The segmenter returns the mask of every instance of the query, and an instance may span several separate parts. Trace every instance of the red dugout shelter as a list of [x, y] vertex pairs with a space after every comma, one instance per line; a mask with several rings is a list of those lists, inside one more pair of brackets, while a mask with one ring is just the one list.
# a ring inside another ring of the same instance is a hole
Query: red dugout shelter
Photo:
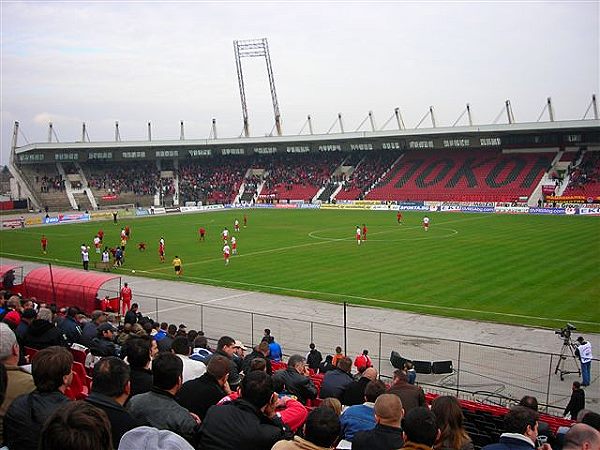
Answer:
[[57, 307], [63, 307], [76, 306], [87, 313], [101, 308], [99, 300], [107, 296], [111, 299], [111, 308], [118, 312], [119, 304], [119, 294], [121, 282], [121, 276], [59, 267], [44, 266], [33, 270], [26, 275], [23, 283], [24, 287], [23, 294], [27, 297], [34, 297], [39, 301], [50, 303], [56, 303]]
[[9, 271], [14, 270], [15, 272], [15, 277], [13, 286], [11, 290], [12, 294], [22, 293], [23, 287], [22, 283], [23, 281], [23, 266], [14, 264], [7, 264], [3, 265], [0, 265], [0, 289], [4, 289], [4, 277]]

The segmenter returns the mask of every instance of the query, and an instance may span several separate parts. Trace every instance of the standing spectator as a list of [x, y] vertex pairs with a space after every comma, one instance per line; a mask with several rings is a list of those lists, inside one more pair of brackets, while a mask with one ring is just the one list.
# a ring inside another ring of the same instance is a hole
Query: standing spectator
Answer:
[[272, 378], [263, 371], [252, 371], [244, 377], [241, 383], [241, 398], [226, 405], [211, 407], [207, 413], [200, 432], [199, 447], [205, 450], [232, 450], [245, 449], [249, 450], [270, 449], [278, 441], [292, 437], [276, 414], [277, 395], [274, 391]]
[[319, 369], [318, 370], [320, 374], [324, 374], [331, 370], [333, 370], [335, 367], [332, 362], [333, 361], [333, 357], [332, 355], [328, 355], [325, 357], [325, 361], [324, 361], [319, 365]]
[[416, 407], [425, 406], [425, 396], [422, 388], [408, 383], [408, 377], [407, 373], [398, 369], [394, 371], [393, 380], [388, 392], [399, 396], [402, 402], [406, 415], [412, 409]]
[[301, 403], [306, 404], [307, 399], [315, 399], [317, 396], [317, 389], [309, 376], [308, 368], [305, 363], [305, 358], [301, 355], [296, 354], [291, 356], [288, 361], [288, 367], [284, 370], [277, 371], [274, 375], [274, 377], [284, 384], [287, 391], [291, 394], [296, 396]]
[[281, 362], [282, 358], [282, 349], [279, 343], [276, 342], [274, 337], [273, 336], [269, 336], [269, 359], [272, 361], [277, 362]]
[[6, 291], [12, 292], [14, 285], [15, 278], [15, 274], [14, 270], [10, 270], [5, 273], [2, 281], [3, 287], [3, 289], [8, 290]]
[[342, 348], [339, 346], [338, 345], [335, 349], [335, 355], [333, 356], [332, 363], [335, 366], [337, 366], [338, 361], [342, 358], [346, 356], [346, 355], [342, 353]]
[[[520, 406], [515, 406], [505, 415], [504, 422], [504, 431], [501, 435], [498, 443], [488, 445], [482, 448], [488, 450], [534, 450], [536, 447], [536, 442], [538, 435], [538, 413], [528, 407]], [[551, 450], [551, 446], [547, 443], [538, 448], [544, 450]]]
[[91, 346], [91, 342], [97, 335], [97, 330], [98, 326], [107, 321], [107, 316], [105, 312], [101, 310], [94, 310], [91, 315], [91, 320], [89, 321], [83, 326], [82, 333], [80, 340], [81, 344], [89, 348]]
[[57, 326], [53, 322], [53, 315], [51, 310], [47, 308], [40, 308], [36, 319], [33, 320], [23, 339], [22, 344], [24, 346], [40, 350], [41, 349], [56, 345], [61, 346], [67, 346], [67, 341], [65, 336]]
[[310, 369], [314, 370], [315, 372], [319, 369], [319, 365], [320, 365], [323, 359], [321, 352], [317, 350], [315, 344], [311, 343], [309, 346], [309, 351], [306, 357], [307, 363]]
[[168, 429], [193, 442], [200, 420], [196, 415], [191, 413], [176, 402], [175, 397], [182, 385], [182, 378], [183, 364], [180, 358], [173, 354], [164, 352], [157, 355], [152, 364], [153, 378], [153, 389], [149, 392], [133, 396], [129, 402], [129, 410], [136, 419], [146, 425], [150, 425], [159, 429]]
[[367, 431], [360, 431], [356, 433], [352, 442], [352, 450], [381, 450], [398, 449], [402, 447], [404, 443], [401, 426], [401, 421], [404, 415], [404, 411], [400, 399], [396, 396], [392, 394], [381, 394], [377, 399], [374, 406], [376, 425], [374, 429]]
[[433, 400], [431, 410], [434, 414], [436, 419], [436, 423], [440, 433], [435, 446], [436, 450], [474, 450], [474, 446], [470, 438], [463, 425], [464, 417], [459, 403], [456, 397], [450, 396], [439, 396]]
[[67, 403], [58, 408], [48, 419], [41, 432], [40, 449], [45, 450], [109, 450], [113, 448], [110, 437], [111, 425], [109, 418], [103, 410], [85, 402], [78, 401]]
[[131, 307], [132, 291], [127, 282], [125, 282], [120, 292], [121, 308], [121, 315], [125, 315], [127, 311], [129, 311]]
[[139, 323], [140, 319], [142, 319], [142, 315], [139, 311], [139, 307], [138, 303], [133, 303], [130, 309], [125, 314], [124, 323], [126, 324], [128, 323], [132, 325]]
[[572, 419], [576, 419], [580, 410], [583, 410], [585, 407], [585, 393], [583, 389], [581, 389], [581, 385], [578, 381], [574, 381], [572, 385], [572, 393], [569, 402], [564, 411], [563, 415], [566, 416], [569, 414]]
[[[346, 389], [353, 381], [353, 379], [350, 373], [352, 365], [352, 362], [350, 358], [342, 358], [334, 369], [326, 373], [322, 382], [319, 394], [321, 398], [327, 398], [331, 397], [336, 398], [341, 401]], [[361, 399], [365, 396], [362, 394]]]
[[59, 327], [63, 333], [66, 337], [69, 346], [75, 343], [79, 343], [82, 335], [82, 330], [80, 325], [77, 319], [77, 316], [80, 312], [77, 307], [70, 307], [67, 309], [67, 313], [63, 320], [60, 322]]
[[294, 436], [293, 441], [282, 440], [278, 442], [273, 446], [273, 450], [297, 450], [310, 449], [317, 450], [333, 448], [339, 436], [340, 430], [340, 424], [339, 419], [333, 410], [325, 407], [320, 407], [311, 411], [308, 415], [304, 428], [304, 437]]
[[230, 368], [228, 380], [229, 385], [232, 390], [236, 390], [240, 382], [240, 377], [239, 372], [237, 366], [233, 360], [233, 356], [235, 349], [235, 340], [229, 336], [222, 336], [217, 343], [217, 348], [215, 352], [206, 360], [209, 362], [211, 358], [218, 354], [225, 357], [230, 360]]
[[150, 368], [153, 357], [153, 352], [158, 353], [155, 340], [149, 336], [141, 337], [136, 337], [127, 340], [124, 348], [130, 368], [130, 395], [133, 396], [143, 393], [148, 392], [152, 389], [153, 379], [152, 372]]
[[368, 383], [377, 379], [377, 372], [375, 368], [371, 367], [365, 370], [360, 378], [348, 385], [341, 400], [343, 405], [347, 406], [358, 405], [364, 402], [365, 390]]
[[33, 359], [32, 372], [36, 390], [28, 394], [22, 395], [13, 401], [4, 418], [4, 431], [5, 445], [11, 449], [26, 450], [37, 450], [40, 438], [40, 431], [47, 418], [57, 409], [65, 403], [69, 402], [68, 398], [64, 395], [67, 388], [71, 383], [73, 376], [71, 368], [74, 359], [71, 354], [66, 348], [54, 346], [39, 351]]
[[581, 363], [581, 369], [582, 379], [581, 386], [589, 386], [590, 382], [591, 370], [591, 362], [593, 358], [592, 353], [592, 349], [591, 344], [582, 337], [584, 336], [579, 336], [577, 339], [578, 344], [579, 344], [576, 350], [576, 354], [579, 356]]
[[229, 359], [221, 355], [216, 355], [209, 360], [206, 372], [201, 377], [193, 379], [184, 383], [176, 398], [180, 405], [199, 416], [203, 420], [210, 406], [217, 404], [222, 398], [231, 393], [227, 380], [229, 375], [230, 365]]
[[189, 357], [190, 353], [190, 348], [188, 342], [187, 337], [180, 336], [175, 339], [171, 347], [171, 351], [181, 359], [183, 363], [183, 383], [201, 377], [206, 371], [206, 365], [202, 362], [194, 360]]
[[[178, 329], [176, 325], [170, 324], [167, 328], [166, 334], [161, 340], [157, 339], [157, 341], [159, 352], [171, 352], [171, 346], [176, 336]], [[161, 327], [162, 330], [162, 324]]]
[[344, 440], [352, 442], [355, 434], [359, 431], [365, 431], [372, 430], [376, 424], [374, 408], [375, 402], [379, 396], [385, 392], [385, 386], [383, 382], [376, 380], [368, 383], [365, 392], [365, 400], [364, 404], [351, 406], [344, 410], [340, 418], [342, 429], [341, 435]]
[[116, 357], [106, 357], [101, 359], [94, 365], [93, 374], [93, 381], [90, 395], [84, 400], [104, 411], [107, 416], [111, 426], [112, 443], [114, 448], [117, 448], [120, 440], [124, 433], [140, 425], [124, 407], [130, 393], [130, 382], [129, 378], [130, 372], [129, 366], [122, 360]]
[[244, 374], [250, 373], [250, 366], [252, 361], [256, 359], [261, 359], [265, 361], [266, 366], [266, 370], [269, 375], [272, 375], [273, 371], [272, 368], [271, 361], [268, 357], [269, 353], [269, 344], [265, 341], [261, 341], [261, 343], [257, 346], [253, 350], [250, 354], [246, 356], [243, 362], [242, 367]]
[[[426, 407], [418, 407], [413, 409], [405, 415], [403, 422], [403, 428], [405, 444], [401, 449], [412, 450], [432, 450], [435, 443], [439, 435], [439, 430], [436, 423], [436, 419], [433, 413]], [[517, 446], [514, 450], [522, 447]]]
[[86, 246], [82, 245], [81, 254], [83, 269], [86, 271], [90, 270], [89, 269], [89, 246]]
[[32, 392], [35, 388], [33, 377], [27, 372], [18, 366], [19, 356], [20, 351], [15, 334], [6, 323], [0, 322], [0, 365], [5, 370], [6, 378], [5, 390], [3, 400], [0, 404], [0, 445], [2, 444], [3, 438], [3, 419], [7, 411], [11, 404], [18, 396]]
[[366, 369], [373, 366], [371, 359], [368, 355], [368, 350], [364, 349], [362, 353], [356, 357], [354, 361], [354, 365], [357, 369], [361, 375], [364, 371]]

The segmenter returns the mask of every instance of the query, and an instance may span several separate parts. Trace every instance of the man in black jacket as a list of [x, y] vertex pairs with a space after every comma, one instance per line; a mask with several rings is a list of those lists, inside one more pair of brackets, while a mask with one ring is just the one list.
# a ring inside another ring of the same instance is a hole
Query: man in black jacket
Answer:
[[237, 450], [242, 448], [246, 450], [255, 450], [270, 449], [279, 440], [291, 438], [291, 433], [283, 424], [276, 414], [276, 408], [278, 397], [274, 391], [271, 376], [261, 371], [252, 371], [244, 377], [241, 383], [241, 398], [229, 404], [211, 407], [207, 413], [200, 432], [199, 447], [205, 450]]
[[33, 320], [22, 340], [23, 347], [24, 346], [40, 350], [52, 346], [67, 346], [67, 339], [60, 329], [52, 322], [52, 313], [50, 309], [44, 308], [40, 308], [37, 318]]
[[70, 307], [67, 309], [67, 313], [64, 319], [60, 322], [58, 326], [65, 335], [67, 339], [69, 345], [75, 343], [79, 343], [82, 335], [82, 329], [77, 319], [77, 315], [81, 313], [77, 307]]
[[576, 421], [579, 411], [585, 408], [585, 393], [583, 389], [581, 389], [581, 382], [575, 381], [572, 386], [572, 392], [569, 403], [568, 403], [563, 414], [565, 416], [570, 413], [571, 418]]
[[317, 389], [313, 382], [310, 378], [308, 368], [305, 363], [306, 362], [305, 358], [301, 355], [296, 354], [291, 356], [288, 361], [288, 369], [277, 371], [273, 376], [285, 385], [285, 389], [291, 394], [295, 395], [301, 403], [306, 404], [306, 399], [315, 399], [317, 396]]
[[265, 341], [261, 341], [261, 343], [253, 349], [253, 351], [244, 358], [242, 365], [242, 369], [245, 375], [250, 372], [250, 368], [251, 362], [255, 359], [259, 358], [264, 360], [266, 364], [266, 369], [268, 374], [271, 375], [273, 374], [271, 362], [268, 357], [269, 353], [269, 344]]
[[130, 371], [129, 366], [122, 360], [116, 357], [104, 357], [97, 362], [94, 366], [93, 373], [93, 381], [90, 395], [84, 400], [103, 410], [106, 414], [111, 425], [111, 430], [113, 446], [115, 448], [119, 447], [119, 442], [124, 433], [136, 427], [141, 425], [123, 406], [128, 398], [130, 391], [130, 383], [129, 379]]
[[215, 355], [210, 359], [205, 373], [201, 376], [192, 380], [185, 382], [175, 398], [179, 404], [197, 415], [204, 421], [207, 410], [212, 406], [217, 404], [222, 398], [231, 393], [227, 380], [229, 375], [230, 365], [229, 359], [220, 355]]
[[310, 369], [312, 369], [316, 372], [319, 368], [319, 366], [323, 360], [321, 352], [317, 350], [315, 344], [311, 343], [309, 346], [310, 350], [306, 357], [307, 363]]
[[398, 449], [402, 448], [404, 444], [401, 426], [401, 421], [404, 414], [401, 401], [399, 397], [393, 394], [381, 394], [377, 399], [374, 406], [376, 425], [374, 429], [366, 431], [360, 431], [355, 434], [353, 438], [352, 445], [352, 450], [375, 450]]
[[90, 347], [90, 352], [95, 356], [103, 357], [108, 356], [118, 356], [120, 351], [113, 341], [115, 330], [114, 326], [110, 322], [106, 322], [97, 327], [97, 337], [91, 340]]
[[156, 345], [156, 341], [152, 338], [148, 336], [142, 337], [135, 336], [128, 339], [124, 347], [130, 367], [130, 395], [132, 396], [143, 393], [148, 392], [152, 389], [153, 381], [152, 371], [150, 370], [152, 355], [152, 347], [157, 351]]
[[39, 351], [33, 359], [32, 368], [32, 374], [36, 388], [34, 392], [17, 397], [10, 406], [4, 418], [4, 444], [11, 449], [28, 450], [37, 450], [40, 438], [40, 431], [47, 418], [59, 407], [70, 400], [64, 395], [73, 378], [72, 371], [73, 356], [65, 347], [52, 346]]
[[235, 340], [229, 336], [222, 336], [218, 341], [216, 351], [206, 359], [206, 364], [208, 364], [211, 358], [218, 354], [230, 360], [230, 368], [228, 381], [231, 390], [236, 391], [240, 381], [240, 377], [237, 365], [233, 360], [233, 355], [235, 351]]
[[349, 384], [346, 388], [341, 399], [342, 404], [346, 406], [350, 406], [362, 404], [364, 401], [366, 387], [369, 382], [377, 379], [377, 372], [375, 368], [372, 367], [365, 369], [360, 379]]

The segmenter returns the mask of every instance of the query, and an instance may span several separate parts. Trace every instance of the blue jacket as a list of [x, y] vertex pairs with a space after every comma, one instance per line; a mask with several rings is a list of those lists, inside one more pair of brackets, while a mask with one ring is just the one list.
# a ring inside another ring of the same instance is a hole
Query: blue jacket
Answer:
[[374, 410], [374, 404], [365, 402], [361, 405], [355, 405], [348, 408], [344, 411], [340, 417], [341, 429], [342, 438], [348, 441], [352, 441], [355, 433], [362, 431], [366, 431], [374, 429], [376, 425]]
[[337, 368], [327, 372], [324, 377], [320, 391], [320, 398], [334, 397], [341, 400], [346, 389], [353, 381], [352, 376], [348, 373]]
[[277, 362], [281, 361], [282, 357], [282, 351], [281, 346], [276, 342], [274, 341], [269, 344], [269, 359], [270, 359]]
[[534, 445], [521, 439], [511, 437], [506, 435], [506, 433], [501, 435], [498, 443], [488, 445], [483, 447], [482, 450], [535, 450]]

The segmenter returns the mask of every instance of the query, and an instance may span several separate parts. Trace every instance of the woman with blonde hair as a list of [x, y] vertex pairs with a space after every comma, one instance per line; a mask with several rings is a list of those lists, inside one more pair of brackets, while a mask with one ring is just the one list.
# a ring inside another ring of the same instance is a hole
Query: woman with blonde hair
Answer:
[[436, 450], [473, 450], [474, 446], [463, 425], [464, 417], [459, 403], [456, 397], [450, 396], [441, 396], [434, 399], [432, 403], [431, 409], [435, 416], [440, 433], [439, 439], [434, 446]]
[[320, 406], [329, 408], [333, 410], [338, 416], [340, 416], [342, 411], [342, 406], [340, 401], [336, 398], [332, 397], [328, 397], [328, 398], [323, 399]]

